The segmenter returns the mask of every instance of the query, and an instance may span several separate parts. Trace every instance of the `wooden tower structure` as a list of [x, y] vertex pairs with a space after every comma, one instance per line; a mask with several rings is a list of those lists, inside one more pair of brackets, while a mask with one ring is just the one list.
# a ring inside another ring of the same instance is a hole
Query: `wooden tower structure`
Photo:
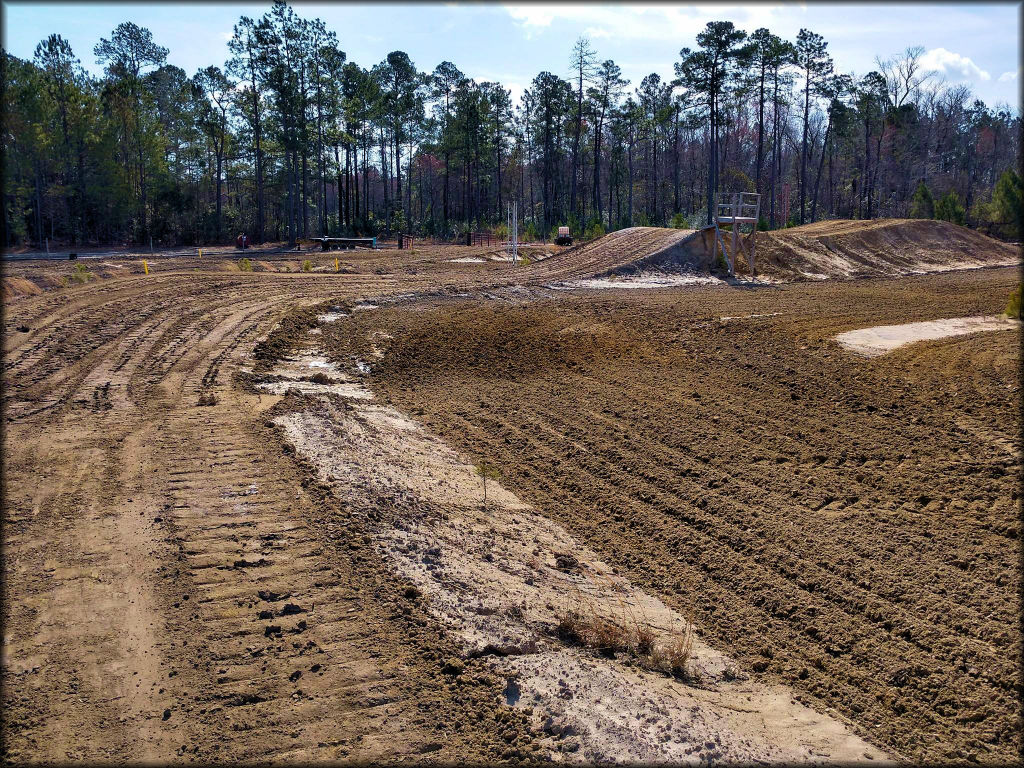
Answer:
[[[747, 256], [751, 279], [756, 275], [754, 262], [755, 244], [760, 205], [760, 193], [732, 193], [720, 192], [716, 194], [715, 237], [715, 250], [720, 247], [730, 275], [735, 275], [735, 261], [740, 252]], [[724, 237], [725, 233], [720, 228], [724, 225], [731, 225], [731, 248], [726, 248]], [[747, 234], [741, 231], [742, 226], [749, 226], [750, 230]]]

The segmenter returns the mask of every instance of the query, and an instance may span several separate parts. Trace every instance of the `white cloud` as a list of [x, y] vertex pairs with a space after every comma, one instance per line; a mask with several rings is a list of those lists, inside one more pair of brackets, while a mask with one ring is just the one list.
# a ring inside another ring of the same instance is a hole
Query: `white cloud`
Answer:
[[932, 70], [949, 75], [959, 75], [962, 79], [987, 81], [991, 79], [990, 74], [979, 67], [969, 58], [941, 47], [928, 50], [921, 60], [921, 65], [927, 70]]
[[1009, 71], [1002, 73], [998, 79], [999, 82], [1012, 82], [1018, 80], [1018, 71], [1014, 70], [1015, 71]]
[[783, 6], [766, 4], [740, 5], [705, 4], [690, 6], [628, 4], [623, 6], [583, 4], [559, 5], [527, 4], [504, 6], [506, 11], [530, 38], [536, 32], [571, 24], [585, 24], [584, 32], [588, 37], [624, 40], [664, 40], [679, 41], [680, 46], [692, 41], [693, 37], [710, 21], [724, 18], [732, 20], [738, 27], [749, 31], [772, 23]]

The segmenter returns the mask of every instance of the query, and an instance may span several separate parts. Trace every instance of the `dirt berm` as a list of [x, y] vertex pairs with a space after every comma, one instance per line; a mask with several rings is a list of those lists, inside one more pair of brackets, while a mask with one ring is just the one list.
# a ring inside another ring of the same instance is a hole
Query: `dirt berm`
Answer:
[[[943, 221], [902, 219], [883, 219], [870, 221], [832, 220], [756, 235], [755, 264], [758, 275], [788, 281], [793, 280], [901, 275], [969, 268], [1016, 265], [1021, 260], [1018, 246], [999, 241], [972, 230]], [[650, 227], [633, 227], [611, 233], [603, 238], [571, 248], [544, 262], [547, 269], [553, 268], [569, 277], [602, 277], [613, 273], [626, 274], [654, 267], [710, 272], [713, 262], [713, 229], [685, 230]], [[735, 262], [739, 275], [748, 273], [746, 259], [741, 254]]]
[[[993, 239], [973, 230], [943, 221], [910, 219], [881, 219], [872, 221], [837, 220], [820, 222], [779, 231], [758, 233], [756, 248], [756, 268], [758, 273], [787, 280], [802, 279], [844, 278], [866, 276], [889, 276], [970, 268], [1015, 265], [1020, 261], [1020, 247]], [[742, 259], [738, 259], [737, 270], [746, 269]]]
[[709, 269], [708, 249], [701, 243], [700, 231], [652, 227], [632, 227], [616, 231], [596, 240], [569, 248], [543, 262], [543, 266], [561, 278], [601, 277], [613, 272], [622, 273], [637, 271], [647, 267], [671, 265], [705, 271]]

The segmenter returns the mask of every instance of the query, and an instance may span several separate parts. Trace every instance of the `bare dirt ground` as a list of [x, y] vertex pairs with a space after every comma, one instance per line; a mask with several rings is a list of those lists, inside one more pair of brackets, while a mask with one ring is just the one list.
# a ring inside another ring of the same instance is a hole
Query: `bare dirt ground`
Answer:
[[1014, 269], [886, 281], [759, 289], [695, 289], [644, 295], [634, 292], [519, 302], [446, 302], [357, 316], [326, 331], [337, 355], [364, 354], [358, 346], [368, 333], [386, 332], [382, 358], [372, 369], [372, 388], [470, 456], [486, 456], [501, 466], [506, 485], [703, 629], [705, 640], [736, 655], [746, 668], [785, 682], [813, 700], [846, 714], [886, 746], [914, 760], [1011, 760], [1019, 748], [1019, 477], [1019, 331], [1009, 330], [914, 344], [869, 361], [840, 348], [830, 337], [852, 327], [953, 315], [994, 314], [1018, 279]]
[[[349, 460], [329, 473], [286, 438], [286, 420], [334, 410], [335, 435], [359, 436], [358, 408], [397, 408], [388, 430], [409, 417], [464, 461], [485, 458], [500, 467], [509, 510], [500, 524], [531, 531], [554, 525], [579, 552], [586, 569], [600, 564], [700, 632], [694, 659], [730, 659], [735, 671], [706, 662], [703, 713], [738, 685], [776, 687], [784, 724], [775, 731], [711, 716], [664, 741], [692, 749], [678, 760], [834, 758], [846, 747], [915, 759], [1010, 760], [1017, 749], [1018, 641], [1018, 333], [1001, 331], [912, 344], [873, 360], [855, 357], [830, 340], [838, 333], [871, 325], [999, 313], [1016, 277], [1009, 269], [885, 281], [752, 287], [696, 286], [650, 292], [563, 292], [542, 287], [631, 263], [654, 245], [624, 241], [610, 250], [540, 246], [527, 266], [498, 261], [502, 249], [435, 245], [397, 251], [255, 255], [253, 273], [239, 272], [235, 254], [150, 258], [145, 276], [138, 258], [115, 258], [79, 285], [68, 262], [4, 263], [4, 758], [13, 761], [403, 760], [598, 759], [583, 737], [538, 722], [525, 701], [513, 703], [510, 668], [529, 676], [530, 655], [475, 655], [432, 600], [392, 526], [430, 498], [412, 466], [384, 475], [366, 469], [406, 466], [379, 441], [348, 442]], [[559, 661], [620, 676], [596, 694], [614, 714], [648, 672], [561, 645]], [[544, 643], [560, 605], [522, 618]], [[303, 370], [314, 358], [337, 391], [323, 396]], [[701, 687], [660, 677], [659, 694], [698, 696]], [[431, 522], [438, 549], [454, 552], [461, 537]], [[491, 525], [474, 504], [458, 511], [466, 527]], [[787, 727], [805, 712], [808, 729], [785, 750]], [[547, 682], [568, 719], [575, 716], [555, 676]], [[671, 752], [616, 752], [651, 759]]]

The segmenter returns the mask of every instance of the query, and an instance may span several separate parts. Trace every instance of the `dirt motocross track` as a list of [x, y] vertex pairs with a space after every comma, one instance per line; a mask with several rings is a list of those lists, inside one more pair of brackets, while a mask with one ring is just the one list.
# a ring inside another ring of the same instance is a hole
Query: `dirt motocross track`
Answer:
[[[354, 254], [308, 254], [318, 272], [301, 273], [295, 256], [253, 255], [257, 272], [239, 273], [233, 259], [155, 258], [146, 277], [135, 260], [112, 258], [108, 276], [61, 288], [67, 262], [5, 264], [5, 278], [29, 281], [44, 292], [13, 288], [4, 317], [4, 758], [17, 762], [83, 760], [484, 761], [559, 757], [522, 707], [507, 706], [508, 685], [483, 659], [469, 658], [373, 543], [375, 526], [407, 501], [383, 498], [370, 510], [338, 496], [272, 427], [303, 399], [254, 389], [245, 370], [267, 368], [311, 337], [338, 366], [371, 360], [360, 382], [473, 461], [485, 458], [501, 468], [501, 483], [634, 582], [694, 622], [703, 641], [729, 652], [751, 678], [783, 684], [818, 711], [835, 713], [872, 744], [910, 760], [1012, 761], [1019, 751], [1019, 333], [999, 331], [915, 344], [868, 361], [838, 348], [833, 335], [864, 326], [1001, 312], [1019, 276], [1009, 268], [866, 281], [700, 287], [644, 293], [567, 292], [543, 287], [628, 266], [688, 235], [676, 231], [638, 229], [573, 249], [539, 246], [529, 267], [491, 261], [501, 250], [444, 246]], [[907, 244], [874, 270], [883, 273], [955, 268], [965, 252], [940, 232], [926, 253]], [[1006, 264], [1016, 252], [970, 233], [972, 266]], [[799, 229], [778, 234], [809, 257], [796, 271], [825, 275], [829, 267]], [[765, 249], [765, 273], [794, 274], [784, 262]], [[858, 251], [869, 264], [882, 247], [871, 241]], [[332, 303], [341, 309], [330, 323], [316, 319]]]

